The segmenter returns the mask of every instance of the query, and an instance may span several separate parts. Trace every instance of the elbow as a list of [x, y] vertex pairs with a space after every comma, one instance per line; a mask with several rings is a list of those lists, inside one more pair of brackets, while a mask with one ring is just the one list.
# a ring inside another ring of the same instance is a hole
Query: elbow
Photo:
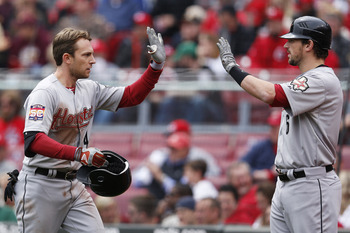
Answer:
[[261, 101], [265, 102], [263, 103], [272, 104], [274, 101], [275, 97], [275, 93], [273, 92], [274, 93], [270, 92], [266, 92], [262, 94], [260, 100], [261, 98]]

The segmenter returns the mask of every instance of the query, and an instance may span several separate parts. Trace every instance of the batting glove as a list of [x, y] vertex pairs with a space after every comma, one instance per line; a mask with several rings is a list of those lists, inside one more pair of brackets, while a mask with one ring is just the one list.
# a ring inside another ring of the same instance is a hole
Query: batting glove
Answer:
[[147, 27], [147, 32], [150, 45], [147, 45], [148, 51], [154, 61], [159, 64], [163, 63], [165, 61], [166, 57], [164, 45], [162, 37], [160, 33], [156, 34], [155, 30], [153, 28]]
[[108, 164], [108, 162], [103, 154], [99, 149], [92, 147], [88, 148], [84, 148], [78, 147], [75, 153], [74, 158], [75, 160], [80, 162], [84, 165], [91, 166], [100, 167], [104, 165], [104, 164]]
[[230, 44], [228, 42], [225, 38], [221, 37], [218, 42], [217, 45], [219, 47], [220, 53], [220, 58], [223, 66], [228, 73], [229, 73], [232, 68], [236, 66], [239, 66], [236, 61], [231, 50]]

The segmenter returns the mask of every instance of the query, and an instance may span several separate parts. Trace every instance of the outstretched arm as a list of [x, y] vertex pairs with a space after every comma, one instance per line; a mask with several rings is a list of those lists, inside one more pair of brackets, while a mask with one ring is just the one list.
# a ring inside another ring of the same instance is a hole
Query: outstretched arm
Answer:
[[263, 80], [257, 78], [242, 70], [237, 63], [231, 50], [231, 48], [227, 40], [221, 37], [217, 44], [219, 48], [220, 52], [220, 56], [223, 66], [227, 72], [231, 75], [242, 88], [251, 95], [259, 99], [268, 104], [272, 104], [274, 101], [276, 93], [274, 84], [270, 82]]

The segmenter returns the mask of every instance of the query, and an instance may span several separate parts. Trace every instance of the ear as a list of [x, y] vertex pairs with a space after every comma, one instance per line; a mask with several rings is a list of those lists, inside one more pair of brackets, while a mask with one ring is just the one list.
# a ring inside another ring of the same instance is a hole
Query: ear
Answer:
[[63, 63], [70, 64], [71, 64], [72, 60], [72, 56], [68, 53], [64, 53], [62, 56], [62, 59]]
[[305, 48], [308, 50], [306, 51], [311, 51], [312, 50], [314, 46], [314, 42], [312, 40], [308, 40], [309, 43], [305, 45]]

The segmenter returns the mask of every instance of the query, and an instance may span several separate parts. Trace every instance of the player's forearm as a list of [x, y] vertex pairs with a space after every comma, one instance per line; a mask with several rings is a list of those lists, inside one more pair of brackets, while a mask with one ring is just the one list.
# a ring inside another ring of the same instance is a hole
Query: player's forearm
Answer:
[[120, 104], [119, 107], [128, 107], [137, 105], [141, 103], [147, 96], [152, 90], [155, 86], [156, 82], [157, 83], [162, 70], [155, 70], [149, 66], [148, 68], [140, 78], [132, 84], [126, 87]]
[[44, 133], [40, 133], [36, 134], [35, 139], [30, 143], [29, 150], [34, 153], [43, 155], [48, 157], [73, 161], [74, 159], [74, 155], [76, 151], [77, 148], [73, 146], [67, 145], [62, 144], [54, 140], [49, 137]]
[[247, 92], [251, 95], [255, 97], [268, 104], [272, 104], [274, 100], [275, 96], [275, 88], [273, 83], [260, 79], [257, 78], [251, 75], [247, 75], [242, 81], [241, 83], [241, 87]]

